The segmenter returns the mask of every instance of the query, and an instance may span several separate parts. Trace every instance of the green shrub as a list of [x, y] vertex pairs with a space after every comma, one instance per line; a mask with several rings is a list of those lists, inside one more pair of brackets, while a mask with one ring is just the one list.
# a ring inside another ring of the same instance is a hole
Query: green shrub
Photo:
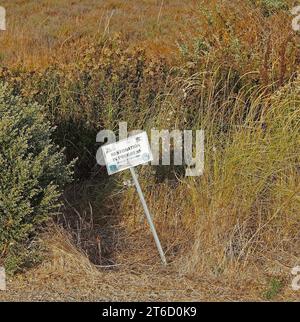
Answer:
[[25, 104], [21, 98], [14, 96], [6, 86], [0, 84], [0, 169], [1, 173], [0, 182], [0, 261], [11, 270], [15, 270], [28, 261], [28, 254], [35, 246], [35, 237], [41, 226], [50, 216], [58, 212], [61, 190], [64, 185], [71, 181], [73, 164], [67, 165], [62, 151], [52, 143], [51, 136], [53, 129], [45, 118], [41, 107], [37, 104]]
[[281, 280], [276, 278], [272, 278], [269, 283], [268, 287], [267, 288], [265, 292], [264, 290], [263, 296], [265, 299], [269, 301], [274, 300], [275, 297], [279, 294], [283, 287], [283, 284]]
[[261, 0], [260, 3], [262, 9], [265, 16], [269, 16], [276, 12], [277, 12], [280, 10], [288, 10], [288, 6], [285, 0]]

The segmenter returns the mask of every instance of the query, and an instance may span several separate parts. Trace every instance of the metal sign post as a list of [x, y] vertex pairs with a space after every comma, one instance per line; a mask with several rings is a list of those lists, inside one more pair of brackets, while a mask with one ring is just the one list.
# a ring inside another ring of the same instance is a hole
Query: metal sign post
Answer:
[[140, 198], [147, 219], [154, 238], [157, 247], [162, 261], [163, 265], [167, 265], [166, 259], [164, 253], [159, 239], [150, 213], [146, 202], [142, 191], [137, 177], [134, 168], [130, 168], [131, 173], [135, 186]]
[[102, 150], [109, 175], [122, 171], [126, 169], [130, 169], [133, 180], [141, 201], [147, 219], [162, 261], [164, 265], [167, 265], [166, 259], [159, 239], [147, 205], [142, 191], [136, 174], [134, 168], [135, 166], [149, 162], [153, 159], [148, 139], [146, 132], [142, 132], [142, 133], [132, 136], [127, 139], [119, 141], [118, 142], [102, 146]]

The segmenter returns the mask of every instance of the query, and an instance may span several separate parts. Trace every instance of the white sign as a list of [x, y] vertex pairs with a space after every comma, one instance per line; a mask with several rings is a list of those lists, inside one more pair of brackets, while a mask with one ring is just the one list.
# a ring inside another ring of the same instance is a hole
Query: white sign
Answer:
[[159, 239], [153, 222], [147, 205], [136, 174], [134, 168], [135, 166], [149, 162], [153, 160], [153, 158], [149, 143], [147, 133], [143, 132], [112, 144], [108, 144], [101, 147], [109, 176], [110, 175], [130, 168], [131, 174], [145, 212], [148, 221], [163, 264], [167, 266], [167, 262]]
[[4, 267], [0, 267], [0, 291], [5, 291], [6, 289], [6, 278], [5, 269]]
[[0, 6], [0, 30], [5, 31], [6, 29], [6, 11], [4, 7]]
[[102, 150], [107, 168], [108, 174], [110, 175], [136, 166], [142, 164], [149, 162], [153, 160], [153, 158], [150, 147], [146, 131], [141, 133], [133, 136], [128, 137], [127, 139], [118, 141], [118, 142], [107, 145], [102, 146]]

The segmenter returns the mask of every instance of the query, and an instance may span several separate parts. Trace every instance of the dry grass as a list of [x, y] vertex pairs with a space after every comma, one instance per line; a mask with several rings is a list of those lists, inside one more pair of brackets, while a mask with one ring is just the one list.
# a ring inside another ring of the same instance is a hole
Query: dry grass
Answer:
[[22, 65], [32, 69], [48, 66], [53, 60], [63, 62], [74, 59], [74, 55], [80, 47], [88, 42], [92, 42], [104, 35], [109, 35], [115, 32], [123, 32], [132, 45], [138, 44], [148, 48], [149, 52], [155, 54], [172, 55], [176, 49], [176, 42], [191, 37], [191, 30], [195, 30], [198, 24], [197, 17], [194, 9], [197, 1], [193, 0], [186, 1], [184, 7], [180, 0], [163, 1], [163, 7], [160, 0], [137, 1], [115, 0], [102, 1], [92, 0], [60, 0], [26, 1], [20, 0], [12, 1], [8, 0], [1, 3], [7, 10], [8, 29], [6, 33], [1, 34], [0, 41], [1, 48], [6, 48], [1, 53], [2, 63], [6, 65]]
[[[299, 263], [299, 227], [300, 223], [299, 180], [299, 101], [300, 95], [298, 34], [291, 32], [291, 18], [286, 11], [279, 11], [267, 17], [259, 8], [245, 1], [186, 1], [184, 7], [181, 1], [50, 1], [28, 1], [4, 2], [9, 14], [9, 31], [1, 36], [0, 43], [6, 49], [1, 61], [13, 70], [1, 72], [1, 78], [13, 85], [17, 93], [45, 104], [50, 119], [59, 126], [58, 137], [60, 143], [66, 144], [71, 157], [85, 154], [90, 161], [94, 154], [94, 134], [100, 128], [115, 128], [119, 120], [127, 120], [130, 128], [204, 129], [206, 134], [205, 174], [199, 178], [184, 178], [181, 169], [140, 169], [141, 181], [169, 262], [167, 270], [160, 267], [158, 255], [134, 189], [121, 186], [126, 174], [109, 179], [99, 170], [93, 179], [70, 188], [65, 195], [65, 207], [58, 227], [43, 239], [49, 250], [49, 259], [40, 266], [12, 280], [4, 299], [95, 300], [299, 300], [299, 294], [291, 291], [291, 268]], [[121, 30], [123, 35], [111, 38], [111, 34]], [[21, 27], [20, 20], [26, 14], [28, 19]], [[57, 63], [48, 70], [42, 70], [54, 61]], [[22, 73], [20, 68], [35, 72]]]
[[[162, 56], [172, 61], [181, 57], [180, 52], [185, 55], [195, 51], [200, 52], [208, 48], [216, 49], [212, 59], [225, 62], [234, 69], [239, 69], [241, 64], [244, 65], [241, 74], [254, 71], [262, 74], [266, 85], [276, 76], [283, 82], [296, 67], [298, 58], [295, 47], [299, 37], [291, 30], [291, 16], [282, 11], [266, 18], [258, 7], [251, 5], [249, 1], [238, 0], [233, 3], [229, 0], [224, 1], [186, 0], [183, 6], [181, 0], [145, 0], [141, 1], [109, 0], [101, 2], [94, 0], [44, 0], [40, 1], [4, 0], [1, 4], [7, 8], [8, 30], [0, 36], [1, 54], [1, 63], [6, 66], [16, 66], [32, 70], [44, 68], [54, 63], [62, 63], [79, 60], [82, 48], [104, 37], [108, 37], [116, 33], [121, 33], [131, 47], [138, 46], [146, 48], [147, 54], [153, 57]], [[292, 6], [292, 0], [286, 1]]]
[[[30, 270], [25, 274], [18, 275], [8, 281], [8, 291], [0, 294], [0, 301], [114, 301], [249, 301], [266, 300], [263, 295], [263, 291], [268, 289], [267, 282], [257, 276], [255, 280], [244, 277], [244, 280], [216, 278], [201, 276], [193, 278], [179, 274], [173, 264], [167, 270], [156, 265], [140, 268], [136, 265], [127, 264], [113, 269], [96, 269], [88, 260], [72, 243], [65, 232], [53, 227], [50, 235], [44, 237], [44, 241], [49, 249], [48, 259], [38, 268]], [[278, 301], [287, 300], [298, 300], [290, 290], [286, 285], [274, 299]], [[128, 262], [132, 260], [132, 254], [127, 251]]]

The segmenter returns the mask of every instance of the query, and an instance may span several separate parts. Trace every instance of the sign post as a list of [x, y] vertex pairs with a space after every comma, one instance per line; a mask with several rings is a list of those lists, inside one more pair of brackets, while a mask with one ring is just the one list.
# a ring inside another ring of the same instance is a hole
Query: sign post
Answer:
[[157, 247], [162, 261], [163, 265], [167, 265], [166, 259], [164, 253], [159, 239], [150, 213], [142, 191], [138, 180], [135, 172], [134, 168], [130, 168], [131, 174], [138, 193], [142, 204], [144, 209], [145, 214], [146, 216], [151, 230]]
[[142, 133], [132, 136], [127, 139], [116, 142], [102, 147], [102, 150], [109, 175], [122, 171], [126, 169], [130, 169], [133, 180], [144, 210], [145, 215], [147, 219], [152, 233], [161, 258], [163, 265], [167, 265], [166, 259], [159, 239], [150, 213], [137, 177], [134, 168], [135, 166], [149, 162], [153, 159], [148, 139], [146, 132], [142, 132]]

